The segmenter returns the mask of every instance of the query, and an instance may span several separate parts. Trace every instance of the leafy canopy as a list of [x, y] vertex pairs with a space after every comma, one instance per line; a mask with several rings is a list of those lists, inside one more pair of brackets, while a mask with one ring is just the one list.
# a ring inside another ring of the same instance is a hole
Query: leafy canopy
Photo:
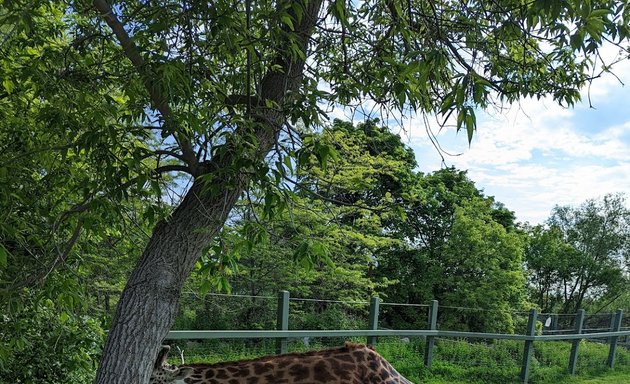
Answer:
[[[297, 121], [309, 130], [324, 123], [328, 107], [342, 105], [364, 110], [369, 100], [377, 113], [409, 111], [456, 117], [457, 127], [466, 129], [470, 138], [475, 128], [475, 110], [494, 103], [549, 95], [564, 105], [572, 105], [579, 97], [578, 89], [611, 66], [597, 54], [603, 42], [625, 49], [629, 33], [625, 4], [608, 1], [469, 1], [410, 1], [314, 2], [270, 1], [242, 2], [158, 1], [34, 1], [16, 0], [0, 5], [0, 110], [3, 144], [0, 180], [19, 180], [3, 190], [2, 200], [18, 197], [35, 201], [27, 192], [51, 182], [69, 190], [60, 205], [46, 199], [40, 215], [67, 224], [66, 241], [76, 228], [103, 228], [120, 219], [112, 215], [127, 197], [153, 198], [143, 212], [152, 223], [163, 214], [155, 202], [165, 194], [165, 174], [186, 173], [224, 187], [236, 187], [230, 175], [243, 171], [262, 185], [283, 187], [283, 180], [293, 172], [293, 156], [299, 163], [301, 144], [325, 161], [329, 147], [312, 145], [296, 127]], [[262, 164], [257, 161], [256, 111], [261, 108], [276, 109], [286, 122], [278, 133], [272, 161]], [[262, 90], [282, 70], [288, 59], [304, 61], [300, 84], [280, 107], [273, 102], [280, 89]], [[217, 169], [204, 167], [216, 157], [231, 159]], [[299, 29], [307, 18], [316, 18], [314, 30]], [[1, 247], [0, 265], [6, 264], [11, 250]], [[13, 238], [8, 224], [0, 228], [4, 237]], [[27, 187], [28, 178], [36, 174], [37, 187]], [[307, 34], [309, 45], [306, 50], [302, 39]], [[278, 195], [271, 186], [266, 193]]]

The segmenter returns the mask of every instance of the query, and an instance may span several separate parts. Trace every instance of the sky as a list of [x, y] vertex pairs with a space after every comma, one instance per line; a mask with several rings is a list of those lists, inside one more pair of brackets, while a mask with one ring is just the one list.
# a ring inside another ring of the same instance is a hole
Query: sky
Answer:
[[623, 83], [609, 74], [595, 81], [590, 88], [591, 108], [588, 101], [589, 89], [582, 90], [582, 102], [569, 109], [559, 106], [550, 99], [524, 99], [517, 105], [505, 106], [503, 111], [480, 112], [477, 117], [477, 130], [469, 147], [465, 130], [458, 133], [454, 129], [445, 129], [435, 135], [444, 152], [444, 161], [429, 139], [423, 120], [414, 117], [404, 124], [403, 141], [414, 149], [421, 172], [432, 172], [446, 165], [469, 171], [468, 175], [485, 194], [494, 197], [515, 213], [518, 221], [542, 225], [555, 205], [578, 206], [588, 199], [601, 197], [609, 193], [625, 193], [630, 200], [630, 60], [617, 64], [612, 70]]

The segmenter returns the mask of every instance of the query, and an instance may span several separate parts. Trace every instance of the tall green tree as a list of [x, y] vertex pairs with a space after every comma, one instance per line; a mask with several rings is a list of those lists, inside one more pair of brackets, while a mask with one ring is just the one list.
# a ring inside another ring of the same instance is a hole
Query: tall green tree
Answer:
[[[416, 166], [414, 152], [402, 143], [400, 136], [372, 121], [356, 124], [335, 120], [332, 125], [315, 134], [306, 134], [306, 141], [329, 152], [324, 166], [319, 151], [300, 153], [309, 158], [297, 166], [290, 202], [270, 220], [268, 209], [269, 196], [255, 189], [236, 206], [234, 218], [223, 230], [214, 247], [203, 259], [194, 282], [201, 280], [205, 289], [224, 289], [229, 286], [230, 292], [253, 296], [274, 296], [278, 290], [289, 289], [292, 296], [358, 302], [380, 292], [389, 282], [386, 277], [377, 276], [374, 272], [378, 263], [403, 241], [391, 235], [392, 223], [401, 219], [400, 203]], [[347, 316], [342, 315], [337, 305], [320, 302], [315, 305], [320, 317], [332, 310], [326, 324], [313, 317], [298, 315], [298, 303], [294, 303], [292, 324], [310, 326], [339, 327], [358, 310], [352, 306], [343, 307]], [[261, 313], [269, 313], [267, 303], [257, 298], [252, 298], [237, 320], [238, 324], [257, 324]], [[209, 314], [200, 315], [202, 323], [209, 318]], [[336, 317], [338, 322], [329, 322]]]
[[571, 281], [571, 276], [579, 259], [577, 252], [571, 245], [565, 242], [562, 233], [558, 227], [546, 228], [540, 225], [528, 229], [528, 240], [525, 255], [525, 262], [530, 296], [530, 300], [538, 305], [542, 312], [547, 313], [560, 310], [564, 302], [563, 290], [564, 286], [563, 281]]
[[610, 297], [622, 292], [628, 285], [627, 273], [630, 256], [630, 210], [625, 206], [625, 196], [609, 194], [600, 199], [588, 200], [578, 207], [564, 206], [556, 206], [547, 222], [549, 229], [536, 229], [532, 231], [530, 244], [526, 255], [527, 265], [530, 272], [530, 285], [540, 304], [550, 311], [556, 302], [560, 304], [559, 310], [566, 313], [573, 312], [582, 307], [586, 301], [593, 301], [606, 296]]
[[[322, 0], [230, 2], [112, 0], [18, 0], [2, 3], [0, 10], [1, 76], [0, 102], [4, 112], [40, 143], [35, 153], [58, 153], [56, 147], [68, 147], [69, 169], [83, 163], [91, 177], [80, 196], [67, 195], [66, 221], [77, 223], [85, 215], [93, 215], [98, 205], [110, 200], [113, 213], [126, 198], [148, 191], [155, 196], [163, 195], [159, 185], [151, 190], [161, 175], [183, 171], [192, 181], [181, 201], [175, 201], [170, 217], [156, 225], [120, 299], [97, 374], [96, 383], [146, 383], [158, 346], [173, 321], [181, 288], [200, 254], [219, 232], [242, 193], [252, 182], [277, 183], [290, 167], [283, 159], [296, 153], [290, 145], [300, 145], [293, 125], [299, 121], [309, 128], [320, 126], [325, 105], [357, 105], [371, 99], [381, 111], [412, 111], [455, 117], [457, 126], [473, 136], [476, 110], [496, 101], [515, 101], [524, 96], [550, 96], [561, 104], [572, 105], [579, 97], [578, 90], [598, 74], [593, 72], [603, 40], [625, 47], [629, 35], [625, 4], [606, 1], [527, 2], [513, 1], [370, 1], [359, 3]], [[268, 168], [268, 155], [281, 161]]]
[[488, 206], [488, 202], [480, 199], [475, 199], [469, 204], [456, 208], [455, 215], [448, 240], [437, 261], [441, 278], [435, 290], [437, 296], [446, 306], [453, 305], [471, 308], [480, 308], [483, 312], [458, 312], [454, 315], [444, 316], [442, 323], [445, 327], [454, 326], [477, 332], [499, 332], [512, 333], [515, 329], [511, 313], [515, 309], [522, 308], [525, 303], [525, 280], [523, 268], [523, 245], [522, 236], [514, 231], [508, 231], [498, 222], [494, 220]]
[[[405, 203], [406, 218], [398, 222], [394, 234], [405, 241], [405, 247], [391, 250], [391, 255], [381, 261], [377, 273], [382, 276], [387, 276], [397, 282], [384, 290], [390, 300], [398, 302], [423, 303], [436, 299], [446, 306], [486, 308], [492, 315], [477, 313], [445, 317], [445, 321], [451, 326], [473, 330], [511, 331], [513, 325], [508, 309], [523, 306], [524, 292], [524, 279], [522, 266], [523, 246], [520, 233], [515, 229], [514, 214], [491, 197], [485, 196], [467, 176], [465, 172], [450, 167], [427, 175], [417, 174], [414, 183], [409, 186]], [[425, 324], [414, 324], [415, 314], [400, 312], [386, 314], [387, 319], [394, 323], [399, 321], [421, 327]]]
[[[406, 191], [406, 198], [404, 202], [405, 219], [397, 222], [394, 231], [397, 237], [403, 239], [406, 245], [392, 250], [392, 256], [381, 261], [378, 271], [379, 275], [388, 276], [399, 282], [386, 291], [389, 299], [398, 302], [423, 303], [433, 299], [440, 299], [440, 294], [433, 288], [438, 286], [441, 276], [439, 269], [439, 260], [448, 241], [455, 218], [456, 207], [465, 205], [474, 198], [481, 198], [482, 194], [464, 172], [450, 167], [426, 175], [416, 174]], [[415, 316], [406, 316], [410, 319]]]

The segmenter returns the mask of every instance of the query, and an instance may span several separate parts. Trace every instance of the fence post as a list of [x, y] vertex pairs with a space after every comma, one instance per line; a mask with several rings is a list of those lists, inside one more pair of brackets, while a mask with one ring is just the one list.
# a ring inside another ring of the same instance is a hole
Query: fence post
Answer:
[[[533, 340], [526, 340], [524, 348], [523, 359], [520, 376], [524, 384], [527, 384], [530, 370], [530, 365], [533, 348]], [[526, 336], [534, 336], [535, 334], [537, 317], [537, 313], [536, 309], [531, 309], [528, 320], [526, 332]]]
[[[378, 330], [379, 301], [378, 297], [372, 297], [370, 303], [370, 307], [368, 325], [368, 330]], [[376, 345], [377, 337], [373, 336], [367, 336], [367, 344], [372, 346]]]
[[[432, 360], [433, 348], [435, 340], [435, 336], [427, 336], [426, 339], [424, 359], [424, 363], [426, 368], [430, 369], [432, 364]], [[436, 330], [437, 328], [438, 300], [432, 300], [429, 308], [428, 319], [429, 330]]]
[[[277, 314], [277, 330], [288, 330], [289, 310], [289, 291], [279, 291], [278, 297]], [[287, 353], [287, 338], [280, 338], [276, 340], [276, 354], [282, 354]]]
[[[577, 360], [579, 345], [582, 339], [575, 339], [572, 344], [569, 363], [569, 373], [573, 375], [576, 372]], [[579, 309], [577, 313], [576, 313], [574, 334], [581, 334], [582, 332], [584, 319], [585, 315], [585, 311], [583, 309]]]
[[[609, 368], [614, 368], [616, 350], [617, 346], [618, 336], [612, 336], [610, 339], [610, 345], [607, 363]], [[623, 315], [623, 310], [619, 309], [616, 313], [611, 327], [611, 332], [619, 332], [621, 328], [622, 319]]]
[[552, 314], [551, 330], [553, 331], [557, 331], [558, 329], [558, 314]]

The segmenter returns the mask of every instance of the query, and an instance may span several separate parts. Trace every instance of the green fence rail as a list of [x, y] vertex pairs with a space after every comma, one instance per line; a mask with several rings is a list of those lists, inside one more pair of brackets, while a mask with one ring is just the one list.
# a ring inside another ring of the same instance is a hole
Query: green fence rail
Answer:
[[368, 325], [368, 329], [360, 330], [288, 330], [289, 296], [288, 291], [280, 291], [278, 298], [278, 313], [277, 330], [181, 330], [169, 331], [166, 340], [199, 339], [277, 339], [277, 354], [287, 353], [287, 339], [292, 338], [315, 337], [321, 338], [342, 337], [366, 337], [369, 345], [376, 345], [378, 336], [419, 337], [426, 337], [425, 358], [424, 363], [427, 368], [431, 368], [435, 337], [471, 339], [515, 340], [524, 342], [524, 351], [520, 377], [524, 384], [528, 383], [531, 364], [531, 356], [535, 342], [559, 341], [572, 341], [571, 353], [568, 363], [568, 370], [569, 374], [575, 374], [577, 363], [580, 341], [587, 339], [608, 339], [609, 349], [607, 364], [610, 369], [614, 367], [617, 345], [620, 337], [630, 336], [630, 330], [620, 330], [624, 312], [620, 309], [615, 313], [609, 330], [602, 332], [583, 333], [584, 310], [580, 310], [575, 314], [574, 327], [573, 333], [542, 335], [536, 335], [537, 311], [533, 308], [529, 313], [526, 334], [509, 334], [451, 331], [437, 329], [438, 301], [432, 301], [429, 310], [427, 322], [429, 329], [408, 329], [400, 330], [378, 329], [379, 299], [371, 298]]

